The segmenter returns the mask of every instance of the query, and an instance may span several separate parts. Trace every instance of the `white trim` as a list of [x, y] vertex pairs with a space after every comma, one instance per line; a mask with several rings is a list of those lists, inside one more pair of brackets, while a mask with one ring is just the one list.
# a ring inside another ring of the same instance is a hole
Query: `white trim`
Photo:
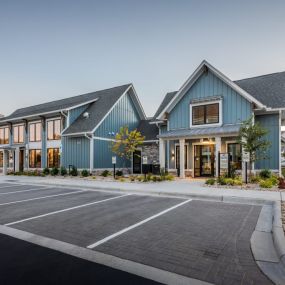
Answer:
[[94, 141], [95, 140], [108, 141], [110, 141], [115, 142], [117, 140], [108, 138], [94, 136], [92, 137]]
[[165, 123], [165, 121], [161, 120], [159, 121], [152, 121], [148, 123], [151, 124], [156, 124], [161, 123]]
[[279, 176], [283, 175], [282, 174], [281, 158], [282, 152], [281, 134], [281, 130], [282, 120], [282, 113], [280, 109], [279, 114], [279, 155], [278, 159], [279, 163]]
[[93, 129], [90, 133], [94, 133], [99, 127], [107, 117], [112, 111], [119, 102], [127, 93], [132, 87], [132, 85], [130, 85], [118, 99], [109, 110], [105, 115], [100, 121]]
[[139, 114], [140, 112], [141, 117], [140, 115], [141, 119], [146, 120], [147, 118], [142, 105], [137, 94], [135, 89], [132, 83], [131, 85], [131, 89], [132, 89], [135, 96], [135, 98], [136, 102], [135, 103], [132, 97], [133, 96], [130, 96], [132, 100], [136, 107], [137, 107], [137, 103], [139, 105], [139, 109], [137, 108], [136, 108], [138, 112]]
[[160, 141], [158, 140], [147, 140], [143, 141], [143, 143], [157, 143]]
[[180, 100], [180, 97], [183, 97], [187, 90], [189, 90], [200, 76], [203, 72], [203, 67], [205, 66], [218, 77], [224, 82], [228, 85], [234, 90], [250, 102], [254, 103], [258, 106], [263, 109], [266, 109], [266, 106], [264, 105], [248, 93], [241, 88], [231, 80], [222, 73], [215, 68], [205, 60], [204, 59], [201, 63], [187, 80], [176, 94], [163, 110], [161, 112], [157, 117], [157, 119], [164, 119], [163, 117], [165, 112], [169, 113]]
[[87, 105], [91, 103], [95, 102], [100, 98], [96, 98], [96, 99], [91, 100], [78, 104], [68, 108], [64, 109], [64, 111], [69, 111], [85, 105]]
[[[215, 127], [219, 127], [223, 125], [223, 106], [222, 99], [217, 100], [197, 103], [190, 103], [189, 106], [189, 113], [190, 117], [189, 120], [190, 124], [190, 128], [206, 128]], [[219, 122], [217, 123], [209, 124], [193, 125], [192, 122], [192, 109], [194, 106], [198, 106], [215, 104], [218, 103], [219, 105]]]

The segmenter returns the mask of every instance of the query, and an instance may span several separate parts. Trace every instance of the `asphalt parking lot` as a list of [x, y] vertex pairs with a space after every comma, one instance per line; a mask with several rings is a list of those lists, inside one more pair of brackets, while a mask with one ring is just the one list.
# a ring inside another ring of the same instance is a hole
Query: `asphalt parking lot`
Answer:
[[9, 227], [75, 245], [92, 250], [178, 274], [184, 276], [201, 280], [214, 284], [272, 284], [260, 271], [253, 258], [250, 247], [250, 238], [256, 224], [261, 208], [260, 206], [212, 202], [175, 198], [137, 195], [133, 194], [54, 187], [6, 183], [0, 185], [0, 224]]

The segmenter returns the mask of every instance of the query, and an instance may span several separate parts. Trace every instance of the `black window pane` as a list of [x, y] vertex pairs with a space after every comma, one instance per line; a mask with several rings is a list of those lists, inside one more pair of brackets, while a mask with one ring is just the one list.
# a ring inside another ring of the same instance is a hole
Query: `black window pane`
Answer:
[[194, 106], [192, 110], [193, 113], [192, 118], [192, 124], [195, 125], [199, 125], [204, 124], [204, 107], [203, 105], [201, 106]]

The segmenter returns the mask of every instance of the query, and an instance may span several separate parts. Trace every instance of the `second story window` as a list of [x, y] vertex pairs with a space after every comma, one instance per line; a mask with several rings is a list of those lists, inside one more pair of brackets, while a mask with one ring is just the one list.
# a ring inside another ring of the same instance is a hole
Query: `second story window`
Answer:
[[9, 144], [9, 128], [7, 127], [3, 127], [5, 128], [0, 128], [0, 145], [3, 144]]
[[57, 120], [51, 120], [47, 122], [47, 139], [50, 140], [60, 140], [61, 136], [61, 120], [59, 119], [55, 119]]
[[215, 124], [219, 124], [220, 122], [220, 103], [211, 103], [213, 104], [194, 105], [189, 107], [192, 108], [192, 126], [206, 125]]
[[20, 143], [24, 143], [24, 126], [22, 125], [18, 125], [13, 127], [13, 142], [16, 144]]
[[40, 122], [38, 123], [31, 123], [29, 126], [29, 141], [32, 142], [40, 142], [41, 140], [41, 124]]

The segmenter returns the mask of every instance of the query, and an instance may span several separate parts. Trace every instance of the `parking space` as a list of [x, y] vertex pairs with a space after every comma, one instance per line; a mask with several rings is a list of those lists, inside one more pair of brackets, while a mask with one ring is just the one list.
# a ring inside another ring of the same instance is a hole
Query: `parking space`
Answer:
[[0, 190], [0, 198], [2, 195], [6, 195], [8, 193], [24, 192], [29, 192], [34, 190], [46, 188], [45, 186], [29, 185], [15, 184], [2, 186], [2, 184], [1, 183]]
[[[260, 206], [221, 203], [163, 197], [146, 196], [123, 193], [119, 193], [52, 187], [34, 191], [21, 192], [10, 187], [11, 195], [0, 195], [0, 224], [50, 238], [79, 246], [168, 271], [216, 284], [262, 284], [266, 285], [271, 283], [259, 270], [253, 259], [250, 247], [250, 238], [256, 224], [261, 208]], [[29, 190], [29, 186], [24, 184], [22, 191]], [[17, 184], [16, 189], [22, 189]], [[37, 187], [33, 186], [31, 190]]]

